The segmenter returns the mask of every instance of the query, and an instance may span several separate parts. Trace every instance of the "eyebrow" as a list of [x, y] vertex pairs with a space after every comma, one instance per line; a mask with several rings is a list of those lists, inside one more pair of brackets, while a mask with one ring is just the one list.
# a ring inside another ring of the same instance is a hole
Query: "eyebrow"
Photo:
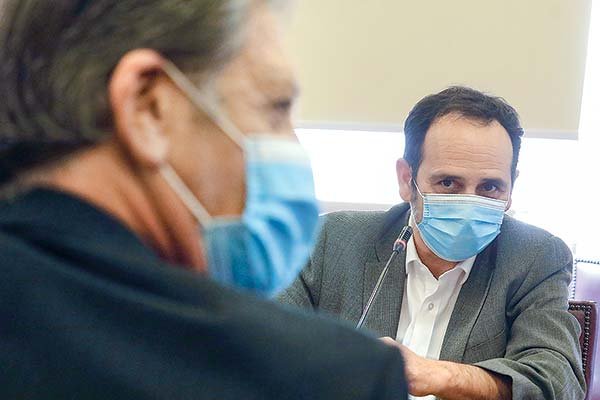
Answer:
[[299, 85], [296, 81], [292, 80], [283, 80], [276, 83], [275, 89], [277, 92], [277, 96], [278, 98], [295, 100], [299, 97], [300, 93], [300, 89]]
[[429, 177], [430, 182], [435, 182], [447, 179], [450, 179], [458, 181], [462, 181], [464, 180], [462, 177], [441, 173], [437, 174], [435, 174]]
[[298, 81], [293, 74], [282, 74], [284, 75], [273, 74], [264, 81], [267, 88], [277, 95], [277, 97], [281, 97], [290, 98], [294, 99], [298, 97], [300, 93], [300, 86]]
[[[430, 177], [430, 182], [437, 182], [442, 180], [449, 179], [461, 182], [463, 182], [465, 178], [458, 176], [441, 173], [438, 174], [435, 174]], [[504, 188], [508, 187], [508, 183], [504, 179], [498, 178], [484, 178], [479, 185], [484, 184], [490, 183], [500, 188]]]

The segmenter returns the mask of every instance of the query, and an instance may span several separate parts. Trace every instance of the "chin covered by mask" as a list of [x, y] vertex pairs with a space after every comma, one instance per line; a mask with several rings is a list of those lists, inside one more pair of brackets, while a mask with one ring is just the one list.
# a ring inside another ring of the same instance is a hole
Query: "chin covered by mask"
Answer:
[[199, 92], [175, 66], [168, 64], [164, 70], [196, 105], [213, 118], [214, 122], [245, 152], [246, 202], [242, 216], [213, 218], [168, 164], [161, 169], [163, 177], [200, 223], [210, 277], [225, 285], [268, 297], [273, 296], [291, 284], [307, 262], [316, 239], [319, 209], [315, 195], [313, 178], [308, 155], [300, 143], [288, 136], [269, 134], [257, 134], [243, 135], [218, 109], [206, 105]]

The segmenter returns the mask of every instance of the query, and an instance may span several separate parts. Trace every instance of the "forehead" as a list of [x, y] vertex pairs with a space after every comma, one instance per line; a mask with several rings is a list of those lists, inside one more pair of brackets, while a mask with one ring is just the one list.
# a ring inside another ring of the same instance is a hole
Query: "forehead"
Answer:
[[419, 170], [428, 173], [446, 173], [458, 176], [478, 176], [484, 178], [489, 177], [506, 179], [510, 177], [512, 161], [512, 144], [508, 133], [504, 127], [495, 120], [490, 123], [483, 122], [463, 117], [457, 114], [449, 114], [436, 120], [430, 127], [426, 134], [422, 149], [422, 158]]
[[296, 81], [290, 61], [287, 55], [283, 41], [283, 29], [281, 16], [264, 2], [259, 5], [255, 6], [248, 20], [248, 24], [245, 30], [245, 38], [240, 52], [224, 70], [220, 78], [222, 93], [227, 94], [234, 94], [244, 96], [254, 95], [258, 96], [267, 94], [271, 97], [284, 97], [294, 95], [297, 90]]

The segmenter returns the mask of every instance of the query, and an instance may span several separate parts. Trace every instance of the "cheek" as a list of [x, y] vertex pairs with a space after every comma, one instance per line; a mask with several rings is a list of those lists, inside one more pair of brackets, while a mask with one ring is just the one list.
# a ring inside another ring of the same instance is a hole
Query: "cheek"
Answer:
[[510, 210], [510, 209], [512, 205], [512, 195], [509, 196], [511, 197], [509, 197], [505, 212], [509, 210]]
[[246, 199], [246, 181], [245, 160], [242, 152], [238, 151], [236, 155], [228, 159], [225, 167], [224, 165], [222, 179], [223, 185], [219, 188], [220, 198], [217, 202], [222, 205], [220, 213], [224, 215], [241, 215], [244, 211]]
[[214, 216], [225, 215], [239, 215], [243, 209], [245, 201], [245, 169], [243, 152], [230, 138], [220, 131], [204, 132], [200, 130], [188, 135], [187, 140], [178, 143], [172, 147], [171, 158], [172, 165], [209, 213]]
[[231, 211], [231, 203], [239, 204], [240, 200], [235, 197], [244, 198], [245, 178], [245, 159], [243, 151], [236, 142], [221, 130], [217, 129], [200, 137], [196, 137], [196, 146], [190, 148], [188, 153], [189, 157], [193, 158], [198, 172], [202, 177], [204, 186], [209, 189], [211, 198], [218, 197], [218, 202]]
[[269, 128], [271, 133], [279, 135], [288, 136], [295, 135], [293, 127], [292, 119], [290, 113], [282, 112], [272, 112], [269, 124]]
[[211, 165], [203, 164], [205, 182], [206, 182], [212, 191], [211, 196], [217, 214], [228, 215], [240, 215], [243, 211], [245, 203], [246, 193], [245, 158], [242, 150], [229, 140], [216, 147], [219, 149], [213, 153]]

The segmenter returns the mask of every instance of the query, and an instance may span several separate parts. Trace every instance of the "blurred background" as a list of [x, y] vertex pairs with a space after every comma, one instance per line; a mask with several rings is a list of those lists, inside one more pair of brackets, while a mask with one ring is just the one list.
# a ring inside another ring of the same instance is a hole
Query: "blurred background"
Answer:
[[297, 116], [297, 133], [311, 154], [319, 198], [324, 212], [341, 209], [386, 209], [399, 202], [394, 163], [403, 153], [402, 124], [412, 106], [421, 98], [455, 84], [466, 85], [503, 97], [519, 111], [526, 132], [519, 165], [520, 175], [515, 186], [511, 214], [517, 218], [544, 228], [565, 240], [577, 257], [600, 259], [600, 211], [599, 173], [600, 166], [600, 4], [591, 0], [518, 0], [490, 1], [472, 0], [400, 2], [393, 0], [304, 0], [298, 3], [289, 39], [302, 85], [302, 94]]

